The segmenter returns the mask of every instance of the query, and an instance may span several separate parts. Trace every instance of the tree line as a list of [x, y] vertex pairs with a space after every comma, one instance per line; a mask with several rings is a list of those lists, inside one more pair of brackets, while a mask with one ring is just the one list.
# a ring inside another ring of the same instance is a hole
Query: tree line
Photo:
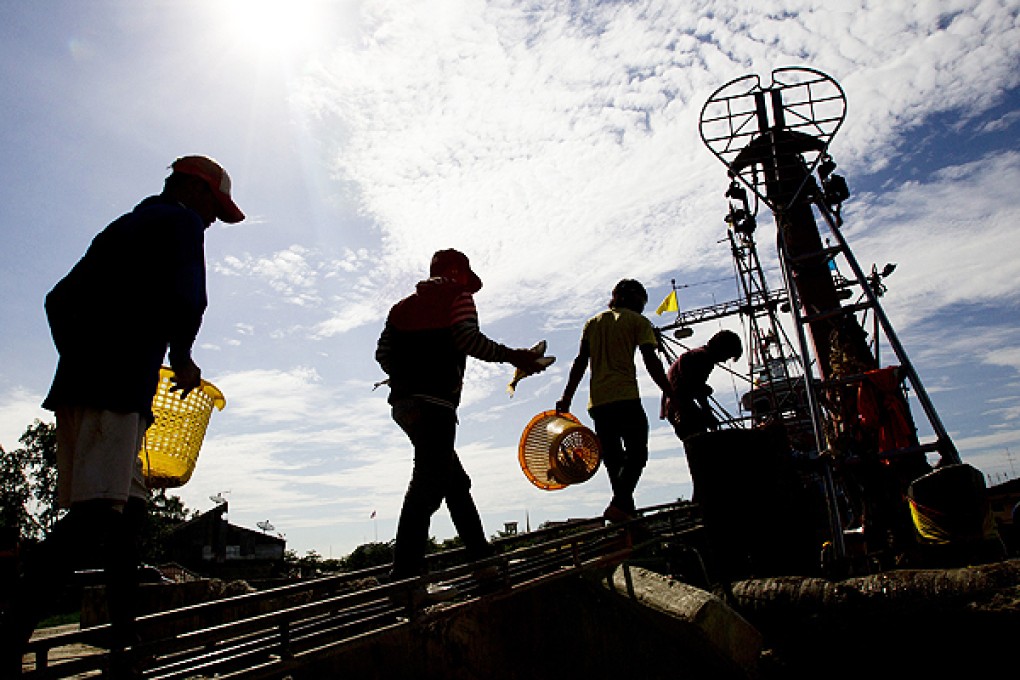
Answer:
[[[0, 550], [10, 550], [18, 546], [29, 547], [43, 538], [60, 516], [57, 492], [56, 428], [54, 424], [43, 422], [37, 419], [25, 431], [19, 439], [20, 447], [6, 452], [0, 444]], [[152, 564], [164, 561], [167, 554], [165, 536], [178, 524], [198, 515], [198, 511], [189, 511], [179, 497], [160, 490], [152, 495], [141, 548], [143, 560]]]
[[[57, 493], [56, 426], [36, 419], [19, 438], [19, 447], [7, 452], [0, 444], [0, 551], [13, 551], [17, 546], [29, 547], [43, 538], [60, 516]], [[167, 537], [175, 526], [199, 515], [200, 511], [187, 509], [180, 497], [158, 490], [151, 496], [147, 521], [142, 540], [142, 561], [151, 564], [160, 564], [168, 560]], [[325, 559], [314, 549], [299, 557], [292, 549], [285, 552], [284, 562], [288, 568], [297, 568], [303, 573], [316, 573], [360, 570], [393, 562], [393, 541], [369, 543], [359, 546], [348, 556], [336, 559]], [[461, 547], [459, 536], [439, 542], [431, 536], [426, 551], [431, 554]], [[502, 537], [502, 532], [492, 538]]]

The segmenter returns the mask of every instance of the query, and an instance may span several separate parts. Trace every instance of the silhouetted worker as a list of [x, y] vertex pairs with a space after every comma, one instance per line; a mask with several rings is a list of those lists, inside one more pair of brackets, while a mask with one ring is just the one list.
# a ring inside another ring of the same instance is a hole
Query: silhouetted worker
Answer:
[[455, 450], [457, 414], [468, 355], [485, 362], [509, 363], [530, 373], [539, 373], [546, 367], [536, 361], [542, 355], [525, 349], [513, 349], [493, 341], [481, 332], [473, 296], [483, 284], [471, 269], [466, 255], [450, 248], [434, 253], [428, 279], [418, 282], [415, 292], [392, 307], [377, 345], [376, 359], [388, 376], [393, 419], [409, 437], [414, 449], [414, 466], [398, 521], [391, 578], [397, 580], [424, 575], [430, 519], [445, 499], [452, 520], [471, 560], [479, 560], [493, 554], [470, 490], [471, 482]]
[[643, 314], [648, 298], [644, 287], [637, 280], [623, 279], [614, 287], [608, 309], [589, 319], [584, 326], [578, 353], [572, 365], [561, 398], [555, 406], [557, 412], [568, 412], [577, 388], [590, 363], [591, 372], [588, 411], [592, 419], [613, 493], [612, 500], [604, 512], [604, 518], [612, 522], [625, 521], [635, 516], [634, 493], [648, 458], [649, 422], [641, 402], [634, 359], [635, 351], [639, 348], [647, 371], [663, 392], [668, 393], [670, 389], [663, 367], [656, 353], [658, 341], [651, 323]]
[[201, 371], [190, 355], [207, 304], [204, 253], [204, 232], [217, 219], [233, 224], [245, 218], [231, 197], [230, 178], [220, 165], [205, 156], [186, 156], [174, 160], [162, 193], [145, 199], [98, 234], [82, 258], [46, 297], [45, 310], [59, 358], [51, 388], [42, 406], [55, 412], [59, 505], [68, 510], [45, 539], [29, 555], [11, 607], [0, 626], [0, 643], [3, 653], [0, 675], [20, 673], [22, 652], [51, 596], [64, 584], [84, 558], [96, 555], [104, 568], [112, 633], [109, 643], [121, 668], [114, 675], [125, 674], [128, 665], [120, 651], [136, 642], [134, 603], [138, 588], [139, 540], [149, 495], [138, 456], [145, 431], [154, 419], [151, 410], [162, 364], [167, 354], [182, 398], [200, 385]]
[[678, 437], [684, 440], [696, 434], [717, 429], [718, 422], [713, 413], [709, 401], [712, 389], [708, 384], [709, 377], [716, 364], [730, 359], [737, 360], [742, 356], [742, 344], [738, 335], [727, 329], [715, 334], [706, 344], [683, 353], [674, 361], [667, 372], [667, 377], [672, 388], [673, 396], [663, 396], [660, 415], [672, 424]]

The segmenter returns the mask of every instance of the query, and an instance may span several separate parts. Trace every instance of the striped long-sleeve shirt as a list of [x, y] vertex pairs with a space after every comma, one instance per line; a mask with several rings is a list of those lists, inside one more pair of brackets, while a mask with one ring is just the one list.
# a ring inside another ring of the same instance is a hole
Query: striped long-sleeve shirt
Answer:
[[450, 279], [432, 278], [418, 283], [415, 293], [397, 303], [390, 311], [376, 349], [376, 360], [389, 376], [390, 402], [407, 397], [418, 397], [453, 408], [459, 406], [467, 355], [488, 362], [507, 362], [509, 349], [485, 336], [480, 329], [473, 297], [460, 285]]

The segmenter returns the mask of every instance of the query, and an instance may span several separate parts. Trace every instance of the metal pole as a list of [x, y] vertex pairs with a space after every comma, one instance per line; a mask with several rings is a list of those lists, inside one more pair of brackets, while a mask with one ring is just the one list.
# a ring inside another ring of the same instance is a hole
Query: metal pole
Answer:
[[798, 306], [799, 297], [791, 284], [787, 255], [783, 238], [777, 238], [780, 267], [788, 294], [788, 298], [798, 338], [803, 377], [805, 382], [805, 389], [816, 446], [816, 452], [823, 465], [823, 489], [826, 502], [827, 517], [836, 561], [841, 563], [845, 561], [846, 551], [842, 525], [832, 473], [831, 456], [827, 455], [828, 451], [821, 428], [822, 416], [815, 393], [807, 341], [804, 331], [804, 326]]
[[[938, 440], [940, 454], [953, 464], [958, 464], [962, 462], [955, 446], [944, 427], [906, 352], [881, 306], [875, 293], [869, 285], [859, 264], [849, 249], [843, 236], [826, 205], [819, 203], [820, 211], [837, 241], [848, 263], [858, 280], [862, 283], [863, 291], [874, 311], [876, 322], [881, 325], [889, 343], [913, 387], [917, 398], [923, 409]], [[876, 348], [878, 340], [876, 336]]]

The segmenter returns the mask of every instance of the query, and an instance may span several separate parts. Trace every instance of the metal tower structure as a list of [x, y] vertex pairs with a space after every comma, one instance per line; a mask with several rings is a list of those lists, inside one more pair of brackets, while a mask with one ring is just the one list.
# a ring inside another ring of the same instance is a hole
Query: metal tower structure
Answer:
[[[707, 147], [726, 165], [732, 183], [729, 194], [745, 186], [772, 211], [778, 230], [777, 246], [792, 318], [801, 344], [802, 366], [813, 415], [819, 452], [829, 449], [848, 424], [845, 408], [867, 373], [880, 369], [877, 356], [878, 338], [873, 338], [874, 355], [859, 315], [871, 313], [896, 357], [898, 373], [911, 388], [927, 416], [937, 441], [930, 446], [914, 445], [879, 452], [889, 458], [901, 453], [915, 453], [914, 449], [939, 452], [947, 463], [961, 462], [955, 448], [881, 306], [874, 276], [866, 275], [854, 257], [841, 231], [840, 204], [850, 195], [844, 178], [832, 172], [836, 168], [828, 149], [845, 117], [846, 97], [837, 82], [820, 71], [799, 67], [773, 70], [771, 84], [765, 86], [757, 76], [744, 76], [722, 86], [707, 100], [700, 117], [700, 134]], [[845, 305], [831, 264], [840, 257], [853, 274], [850, 284], [859, 288], [862, 301]], [[826, 223], [836, 246], [823, 245], [815, 214]]]
[[[821, 71], [798, 66], [773, 70], [770, 84], [751, 74], [721, 86], [707, 100], [700, 114], [699, 132], [705, 145], [728, 168], [729, 240], [741, 287], [740, 300], [679, 318], [673, 328], [733, 313], [740, 313], [747, 329], [753, 387], [741, 401], [754, 426], [760, 421], [782, 422], [794, 447], [826, 462], [825, 483], [832, 543], [838, 558], [843, 556], [844, 544], [836, 486], [849, 477], [852, 485], [873, 487], [860, 495], [870, 521], [883, 516], [882, 504], [890, 508], [887, 488], [903, 490], [912, 481], [932, 470], [925, 454], [937, 452], [943, 465], [960, 464], [960, 457], [879, 301], [885, 289], [881, 281], [892, 269], [863, 271], [842, 234], [841, 204], [850, 196], [845, 179], [837, 174], [829, 148], [846, 115], [846, 96], [837, 82]], [[770, 291], [762, 274], [754, 239], [758, 206], [771, 210], [777, 227], [776, 248], [782, 276], [782, 288]], [[909, 405], [910, 394], [922, 408], [935, 439], [921, 444]], [[779, 312], [787, 315], [798, 349], [786, 352]], [[878, 349], [884, 344], [895, 354], [895, 364], [883, 368]], [[884, 532], [893, 521], [880, 522]], [[824, 243], [819, 224], [827, 228]], [[886, 501], [873, 501], [885, 493]]]

